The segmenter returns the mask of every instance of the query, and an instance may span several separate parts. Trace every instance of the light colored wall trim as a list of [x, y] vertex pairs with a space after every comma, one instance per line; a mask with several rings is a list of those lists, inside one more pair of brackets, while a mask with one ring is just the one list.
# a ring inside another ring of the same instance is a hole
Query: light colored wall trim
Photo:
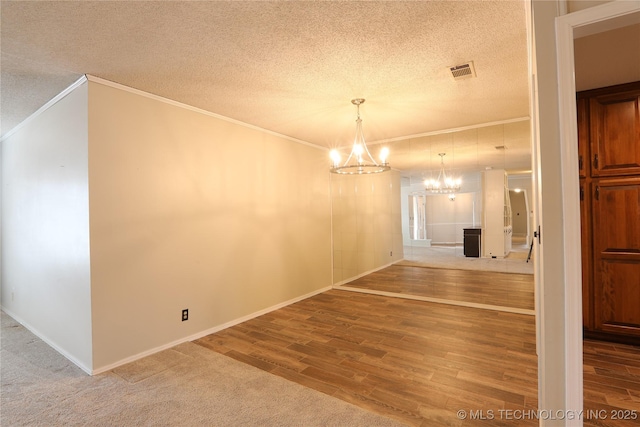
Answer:
[[[582, 10], [572, 13], [563, 21], [571, 26], [573, 30], [573, 38], [579, 38], [632, 25], [638, 24], [640, 19], [639, 0], [620, 0]], [[602, 20], [603, 14], [611, 14]]]
[[583, 372], [582, 327], [581, 250], [578, 165], [577, 130], [575, 124], [577, 120], [575, 98], [574, 37], [610, 29], [616, 25], [628, 25], [631, 14], [640, 14], [640, 1], [613, 2], [565, 15], [556, 18], [556, 34], [559, 102], [562, 180], [561, 184], [563, 196], [562, 214], [564, 219], [564, 278], [565, 294], [566, 361], [567, 378], [566, 397], [567, 407], [579, 409], [583, 407]]
[[90, 375], [92, 374], [91, 368], [82, 363], [81, 361], [59, 346], [53, 341], [48, 338], [45, 334], [41, 333], [38, 329], [34, 327], [29, 323], [24, 320], [14, 312], [2, 305], [2, 310], [8, 315], [18, 322], [28, 330], [59, 353], [62, 355], [81, 369], [86, 373]]
[[256, 312], [222, 324], [160, 346], [123, 359], [119, 361], [92, 371], [83, 368], [86, 372], [92, 375], [97, 375], [111, 370], [123, 365], [173, 347], [185, 342], [190, 342], [250, 320], [268, 313], [282, 308], [327, 291], [331, 289], [331, 285], [307, 294], [275, 305]]
[[[559, 87], [573, 88], [570, 100], [565, 98], [560, 89], [559, 96], [562, 184], [562, 207], [564, 220], [563, 233], [564, 278], [565, 294], [564, 304], [565, 308], [565, 360], [566, 378], [569, 383], [565, 389], [567, 408], [580, 410], [583, 406], [583, 378], [582, 313], [581, 240], [579, 184], [577, 129], [575, 125], [577, 118], [575, 99], [575, 84], [573, 72], [568, 76], [563, 69], [565, 61], [574, 62], [572, 29], [563, 23], [563, 16], [556, 18], [556, 32]], [[563, 42], [568, 37], [570, 43]]]
[[219, 119], [224, 121], [242, 126], [253, 130], [257, 130], [261, 132], [321, 150], [326, 151], [330, 150], [327, 148], [269, 130], [221, 115], [160, 96], [107, 80], [91, 75], [85, 76], [89, 81], [97, 83], [135, 94], [181, 108]]
[[341, 286], [347, 283], [351, 282], [360, 278], [378, 271], [388, 267], [394, 264], [399, 261], [394, 261], [392, 262], [387, 264], [370, 270], [349, 278], [343, 280], [335, 283], [332, 287], [334, 289], [341, 289]]
[[41, 107], [0, 138], [0, 143], [12, 136], [26, 125], [39, 116], [69, 94], [78, 87], [87, 81], [87, 76], [83, 75], [77, 80]]
[[522, 117], [499, 121], [490, 122], [474, 125], [460, 127], [440, 130], [417, 134], [381, 140], [369, 142], [367, 142], [367, 145], [373, 145], [386, 143], [406, 140], [408, 139], [439, 135], [470, 130], [499, 125], [515, 123], [525, 121], [529, 121], [530, 117]]

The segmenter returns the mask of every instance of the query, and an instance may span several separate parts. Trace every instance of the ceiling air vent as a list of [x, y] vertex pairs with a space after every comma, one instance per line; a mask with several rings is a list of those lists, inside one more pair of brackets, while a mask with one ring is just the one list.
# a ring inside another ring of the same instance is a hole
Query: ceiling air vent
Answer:
[[476, 75], [475, 70], [473, 65], [473, 61], [460, 65], [454, 66], [449, 68], [454, 80], [460, 80], [475, 77]]
[[495, 146], [495, 149], [498, 150], [505, 150], [506, 148], [506, 146], [505, 145], [501, 145], [499, 146]]

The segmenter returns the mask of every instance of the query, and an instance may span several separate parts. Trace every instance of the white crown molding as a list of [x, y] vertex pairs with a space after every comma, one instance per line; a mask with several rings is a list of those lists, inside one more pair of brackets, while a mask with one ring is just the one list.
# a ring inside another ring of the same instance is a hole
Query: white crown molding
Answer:
[[231, 118], [205, 110], [157, 95], [107, 80], [91, 75], [87, 75], [87, 79], [91, 82], [100, 84], [158, 101], [180, 108], [191, 111], [211, 117], [241, 126], [247, 128], [265, 133], [317, 149], [329, 152], [329, 148], [324, 147], [272, 131]]
[[483, 128], [493, 126], [515, 123], [525, 121], [529, 121], [530, 117], [521, 117], [517, 118], [472, 125], [447, 129], [428, 132], [381, 140], [371, 142], [367, 142], [367, 145], [373, 145], [401, 141], [409, 139], [431, 136], [439, 135], [470, 130]]
[[88, 81], [86, 74], [81, 76], [81, 77], [37, 110], [0, 138], [0, 142], [4, 141], [17, 132], [27, 124], [43, 113], [76, 89], [78, 87]]

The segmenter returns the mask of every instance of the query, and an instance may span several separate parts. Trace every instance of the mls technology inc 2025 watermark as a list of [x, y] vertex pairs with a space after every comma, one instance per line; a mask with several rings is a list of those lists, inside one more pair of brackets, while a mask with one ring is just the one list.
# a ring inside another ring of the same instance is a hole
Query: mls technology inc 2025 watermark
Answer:
[[560, 410], [555, 411], [549, 410], [539, 410], [533, 409], [515, 410], [511, 409], [467, 410], [462, 409], [457, 411], [457, 417], [462, 420], [468, 419], [473, 420], [576, 420], [638, 420], [638, 411], [634, 410], [580, 410], [582, 411]]

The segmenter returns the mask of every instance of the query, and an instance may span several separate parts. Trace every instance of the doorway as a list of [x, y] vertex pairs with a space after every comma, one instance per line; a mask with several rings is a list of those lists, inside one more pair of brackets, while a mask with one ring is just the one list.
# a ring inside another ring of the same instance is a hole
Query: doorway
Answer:
[[[612, 2], [555, 18], [555, 62], [557, 66], [557, 88], [558, 110], [556, 122], [550, 121], [546, 132], [559, 131], [561, 151], [560, 161], [561, 173], [560, 179], [562, 221], [560, 240], [562, 247], [562, 272], [546, 271], [544, 265], [541, 269], [543, 277], [548, 274], [556, 279], [562, 274], [563, 289], [559, 292], [565, 296], [561, 303], [565, 320], [552, 326], [553, 316], [549, 314], [544, 315], [539, 326], [540, 370], [540, 379], [550, 378], [546, 381], [541, 381], [540, 404], [542, 408], [557, 407], [579, 411], [583, 406], [583, 365], [580, 228], [577, 129], [576, 103], [574, 38], [597, 33], [639, 22], [640, 6], [637, 2]], [[554, 301], [545, 301], [538, 309], [538, 313], [550, 313], [554, 308]], [[553, 100], [555, 88], [545, 94]], [[551, 56], [548, 47], [544, 47], [547, 60]], [[557, 365], [559, 359], [564, 361], [559, 370]], [[537, 200], [542, 201], [546, 198], [539, 195]]]

